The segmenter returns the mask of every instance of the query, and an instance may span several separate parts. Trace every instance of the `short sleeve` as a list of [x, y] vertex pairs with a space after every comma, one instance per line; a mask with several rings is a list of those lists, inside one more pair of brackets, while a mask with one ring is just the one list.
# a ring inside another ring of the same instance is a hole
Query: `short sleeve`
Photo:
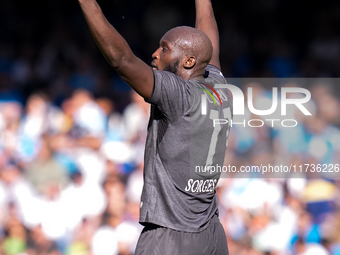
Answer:
[[154, 84], [154, 88], [151, 97], [145, 101], [158, 107], [159, 109], [168, 119], [175, 120], [183, 116], [189, 108], [190, 104], [190, 83], [184, 80], [179, 76], [169, 72], [163, 71], [153, 70], [155, 80]]

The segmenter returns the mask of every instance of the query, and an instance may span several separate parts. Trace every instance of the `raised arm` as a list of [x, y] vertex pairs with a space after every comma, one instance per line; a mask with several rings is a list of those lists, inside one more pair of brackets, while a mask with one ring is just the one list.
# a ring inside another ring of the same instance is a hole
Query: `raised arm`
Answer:
[[220, 52], [219, 43], [219, 36], [218, 29], [213, 10], [211, 0], [195, 0], [196, 10], [196, 28], [202, 31], [208, 36], [212, 43], [213, 47], [213, 54], [210, 63], [211, 64], [221, 69], [220, 65], [219, 56], [219, 50]]
[[146, 99], [147, 99], [151, 96], [154, 84], [154, 76], [151, 67], [135, 56], [125, 40], [107, 20], [104, 15], [96, 0], [78, 0], [93, 37], [101, 51], [111, 66], [116, 70], [123, 80], [129, 84], [136, 92]]

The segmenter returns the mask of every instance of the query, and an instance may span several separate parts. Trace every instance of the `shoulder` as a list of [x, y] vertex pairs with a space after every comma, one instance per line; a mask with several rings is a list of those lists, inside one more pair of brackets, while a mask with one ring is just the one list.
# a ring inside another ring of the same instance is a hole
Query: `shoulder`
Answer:
[[211, 64], [207, 65], [205, 69], [206, 71], [205, 78], [208, 79], [213, 79], [211, 80], [215, 83], [226, 84], [227, 82], [223, 74], [220, 69], [213, 65], [209, 65]]
[[193, 85], [188, 81], [184, 80], [179, 76], [175, 74], [165, 71], [153, 70], [155, 79], [154, 80], [154, 86], [153, 91], [150, 98], [146, 102], [154, 105], [170, 120], [176, 120], [186, 112], [190, 105], [190, 92]]
[[184, 80], [179, 76], [173, 73], [165, 71], [153, 70], [154, 76], [155, 77], [154, 82], [154, 88], [151, 97], [146, 101], [155, 104], [161, 99], [174, 100], [181, 98], [179, 95], [183, 95], [187, 93], [189, 88], [191, 85], [189, 81]]
[[186, 80], [184, 80], [179, 76], [173, 73], [166, 71], [153, 70], [155, 79], [155, 82], [154, 86], [162, 87], [163, 85], [168, 86], [176, 88], [177, 87], [181, 87], [190, 86], [190, 82]]

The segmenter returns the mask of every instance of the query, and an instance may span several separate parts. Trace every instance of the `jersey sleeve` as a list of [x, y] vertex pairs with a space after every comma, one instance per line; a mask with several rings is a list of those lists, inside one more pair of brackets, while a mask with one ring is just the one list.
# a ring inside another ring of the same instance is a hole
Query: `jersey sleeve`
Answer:
[[158, 107], [161, 112], [170, 120], [175, 120], [183, 116], [185, 112], [189, 109], [190, 101], [190, 83], [186, 82], [180, 77], [170, 72], [164, 71], [153, 70], [155, 79], [153, 91], [151, 97], [145, 101]]

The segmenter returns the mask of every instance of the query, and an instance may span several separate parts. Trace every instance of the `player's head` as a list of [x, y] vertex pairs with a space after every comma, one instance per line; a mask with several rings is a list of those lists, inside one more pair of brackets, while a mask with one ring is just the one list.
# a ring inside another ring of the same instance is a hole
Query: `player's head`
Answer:
[[152, 58], [153, 56], [152, 66], [157, 69], [171, 72], [183, 77], [181, 78], [188, 77], [188, 74], [197, 73], [204, 73], [204, 68], [207, 66], [211, 59], [213, 50], [211, 42], [206, 34], [199, 30], [191, 27], [181, 26], [182, 27], [177, 27], [170, 30], [160, 39], [160, 47], [153, 53]]

